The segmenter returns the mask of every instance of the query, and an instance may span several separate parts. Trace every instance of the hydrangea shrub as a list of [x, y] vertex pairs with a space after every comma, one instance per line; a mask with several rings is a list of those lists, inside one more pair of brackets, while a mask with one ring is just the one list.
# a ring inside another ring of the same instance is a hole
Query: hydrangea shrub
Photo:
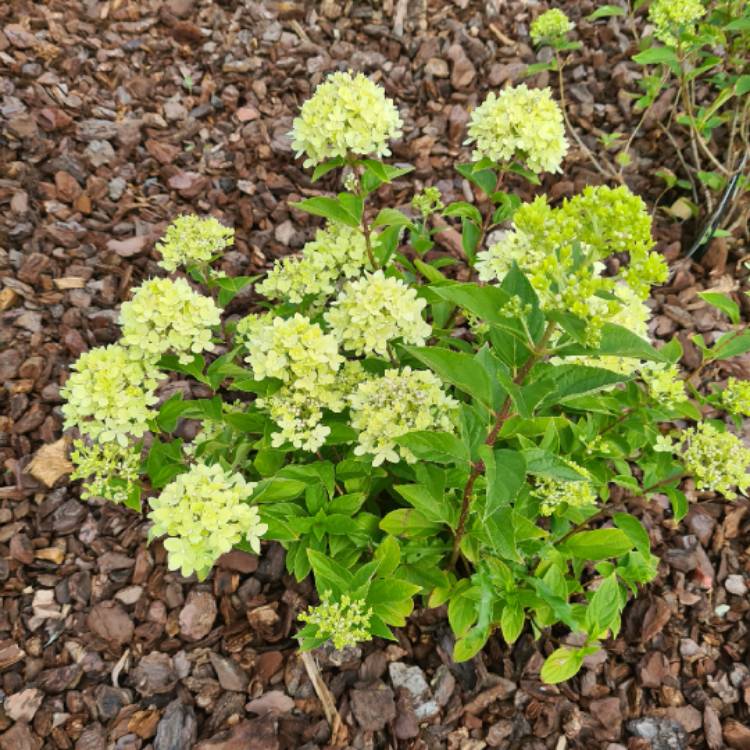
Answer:
[[[87, 478], [84, 497], [99, 496], [137, 508], [146, 498], [152, 538], [163, 538], [170, 568], [205, 578], [220, 555], [234, 548], [259, 553], [261, 540], [275, 540], [285, 547], [287, 571], [299, 581], [312, 573], [321, 603], [300, 615], [299, 643], [307, 650], [330, 640], [337, 649], [373, 637], [390, 639], [415, 606], [446, 607], [458, 660], [470, 659], [494, 635], [513, 645], [526, 627], [538, 638], [561, 625], [576, 635], [549, 653], [541, 674], [548, 683], [566, 680], [618, 627], [627, 599], [657, 574], [649, 536], [628, 500], [666, 495], [676, 521], [689, 509], [683, 479], [692, 476], [696, 501], [704, 491], [731, 499], [748, 489], [750, 456], [730, 422], [748, 414], [748, 384], [734, 380], [700, 393], [680, 364], [682, 349], [677, 338], [657, 348], [648, 338], [649, 291], [667, 277], [667, 266], [655, 250], [647, 206], [624, 187], [591, 187], [553, 207], [543, 194], [528, 204], [502, 188], [509, 172], [538, 182], [537, 173], [560, 171], [566, 147], [560, 112], [549, 93], [520, 86], [492, 95], [473, 112], [467, 136], [475, 145], [474, 162], [456, 165], [475, 190], [476, 201], [445, 204], [435, 187], [416, 192], [411, 207], [371, 207], [378, 187], [408, 175], [409, 167], [379, 161], [402, 126], [395, 104], [362, 75], [333, 74], [304, 106], [294, 125], [294, 145], [319, 176], [341, 169], [342, 193], [310, 197], [296, 206], [327, 221], [298, 256], [282, 259], [253, 287], [254, 304], [243, 317], [222, 315], [222, 307], [253, 278], [227, 279], [210, 267], [234, 235], [211, 218], [179, 217], [157, 247], [171, 276], [144, 281], [121, 310], [122, 342], [81, 355], [64, 387], [66, 427], [76, 429], [76, 478]], [[741, 328], [732, 299], [705, 297], [732, 316], [734, 327], [715, 342], [696, 339], [706, 365], [750, 350], [750, 334]], [[159, 386], [172, 371], [195, 380], [210, 397], [159, 399]], [[446, 223], [460, 227], [464, 258], [439, 253], [434, 239]], [[177, 436], [182, 419], [199, 424], [191, 441]]]

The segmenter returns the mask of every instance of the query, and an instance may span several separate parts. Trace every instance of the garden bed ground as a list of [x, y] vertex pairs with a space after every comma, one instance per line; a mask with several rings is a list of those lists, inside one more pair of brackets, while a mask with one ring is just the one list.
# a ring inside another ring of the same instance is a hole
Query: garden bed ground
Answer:
[[[346, 2], [256, 2], [232, 0], [50, 0], [44, 3], [9, 0], [0, 10], [0, 477], [0, 750], [131, 748], [265, 750], [325, 747], [331, 736], [323, 710], [294, 645], [294, 618], [313, 593], [285, 576], [282, 549], [268, 546], [260, 559], [233, 552], [204, 584], [169, 573], [159, 544], [147, 546], [145, 519], [121, 508], [86, 504], [66, 479], [58, 393], [67, 365], [87, 348], [116, 340], [117, 309], [132, 284], [157, 271], [151, 249], [162, 228], [179, 212], [213, 213], [237, 229], [237, 246], [223, 261], [229, 274], [254, 274], [310, 237], [311, 221], [286, 205], [311, 190], [309, 176], [294, 159], [286, 134], [298, 106], [328, 71], [349, 66], [375, 76], [400, 105], [407, 126], [394, 158], [416, 164], [416, 177], [456, 196], [468, 189], [449, 168], [461, 151], [467, 112], [488, 90], [522, 78], [525, 64], [535, 61], [526, 30], [538, 3], [509, 0], [494, 5], [462, 0], [429, 0], [426, 19], [411, 8], [402, 36], [393, 3]], [[511, 650], [495, 637], [482, 656], [464, 665], [451, 662], [452, 639], [442, 611], [418, 612], [394, 645], [376, 641], [345, 654], [320, 654], [318, 660], [354, 748], [711, 748], [750, 749], [748, 500], [726, 503], [709, 497], [694, 505], [685, 523], [673, 525], [666, 501], [635, 507], [662, 559], [659, 577], [625, 613], [623, 632], [572, 681], [554, 688], [540, 684], [538, 670], [553, 641], [523, 636]], [[583, 48], [568, 68], [570, 115], [594, 149], [593, 131], [629, 130], [636, 122], [627, 93], [636, 91], [632, 39], [614, 20], [577, 26]], [[697, 330], [709, 339], [727, 326], [695, 293], [702, 288], [737, 289], [739, 243], [716, 240], [700, 265], [678, 260], [696, 230], [657, 214], [656, 234], [676, 273], [655, 298], [654, 335], [678, 333], [685, 346], [685, 368], [698, 364], [689, 336]], [[672, 105], [666, 96], [646, 120], [626, 182], [650, 202], [662, 191], [654, 169], [679, 166], [672, 148], [656, 127]], [[571, 194], [599, 177], [574, 148], [561, 175], [548, 184], [554, 199]], [[593, 11], [594, 4], [585, 0], [564, 5], [575, 21]], [[724, 374], [750, 377], [749, 357]], [[396, 184], [394, 202], [411, 197]]]

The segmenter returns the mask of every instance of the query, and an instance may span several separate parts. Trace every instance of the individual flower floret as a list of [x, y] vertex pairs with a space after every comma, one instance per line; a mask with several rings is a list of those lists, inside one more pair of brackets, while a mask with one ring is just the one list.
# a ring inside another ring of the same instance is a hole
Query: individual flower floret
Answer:
[[651, 397], [662, 406], [667, 409], [673, 409], [686, 400], [684, 380], [677, 365], [671, 365], [650, 362], [641, 366], [640, 373]]
[[358, 642], [370, 639], [370, 619], [372, 615], [372, 609], [366, 607], [366, 601], [357, 599], [352, 600], [348, 594], [343, 594], [338, 602], [331, 601], [331, 592], [326, 592], [323, 596], [320, 604], [299, 615], [299, 620], [317, 628], [316, 637], [331, 640], [336, 649], [341, 650], [348, 646], [356, 646]]
[[299, 313], [287, 319], [268, 315], [253, 319], [252, 324], [244, 328], [244, 343], [249, 353], [245, 360], [250, 364], [257, 379], [276, 378], [298, 389], [314, 392], [334, 386], [336, 374], [344, 359], [339, 353], [336, 338], [326, 333], [317, 325]]
[[585, 481], [564, 481], [546, 478], [539, 478], [532, 494], [540, 501], [540, 513], [545, 516], [549, 516], [559, 510], [563, 511], [569, 507], [580, 508], [591, 506], [595, 504], [598, 496], [591, 482]]
[[721, 403], [724, 409], [730, 414], [750, 417], [750, 380], [739, 380], [733, 377], [730, 377], [725, 388], [721, 394]]
[[714, 491], [724, 495], [728, 500], [738, 497], [735, 488], [744, 495], [750, 483], [750, 476], [747, 472], [750, 467], [750, 451], [736, 435], [726, 431], [722, 432], [710, 423], [703, 422], [692, 428], [683, 431], [681, 438], [684, 445], [681, 455], [687, 471], [694, 476], [697, 489]]
[[544, 12], [533, 21], [530, 28], [530, 34], [532, 41], [536, 44], [540, 44], [546, 41], [555, 41], [563, 39], [568, 32], [572, 30], [573, 24], [563, 11], [555, 8]]
[[358, 431], [358, 444], [353, 451], [357, 455], [373, 455], [372, 464], [379, 467], [384, 461], [397, 462], [402, 458], [411, 464], [417, 460], [409, 450], [396, 444], [396, 438], [413, 431], [435, 430], [452, 432], [454, 427], [452, 418], [458, 406], [457, 402], [446, 394], [439, 379], [429, 371], [413, 370], [407, 366], [400, 371], [396, 369], [386, 370], [382, 377], [372, 378], [362, 381], [349, 398], [351, 417], [351, 426]]
[[188, 472], [179, 475], [163, 489], [160, 495], [150, 501], [151, 509], [148, 517], [155, 523], [149, 533], [151, 539], [167, 535], [164, 545], [168, 553], [170, 570], [180, 569], [185, 577], [196, 571], [200, 577], [205, 577], [217, 558], [231, 549], [244, 538], [257, 554], [260, 550], [260, 538], [267, 529], [267, 525], [260, 522], [257, 508], [247, 503], [255, 486], [238, 474], [226, 471], [218, 464], [208, 466], [202, 462], [192, 466]]
[[507, 163], [516, 160], [521, 161], [533, 172], [557, 172], [568, 149], [561, 110], [552, 98], [550, 89], [529, 89], [525, 84], [515, 87], [505, 88], [498, 96], [491, 92], [482, 104], [472, 113], [468, 128], [469, 137], [467, 143], [475, 143], [473, 158], [477, 160], [487, 158], [494, 162]]
[[143, 283], [136, 291], [132, 299], [122, 305], [120, 320], [123, 333], [122, 344], [153, 358], [169, 352], [176, 353], [183, 364], [191, 362], [195, 355], [213, 349], [212, 330], [220, 324], [220, 312], [212, 299], [194, 291], [185, 279], [154, 278]]
[[293, 121], [292, 145], [299, 157], [303, 152], [306, 156], [304, 166], [311, 166], [332, 158], [373, 154], [379, 157], [389, 155], [388, 141], [400, 136], [403, 123], [393, 102], [385, 96], [384, 90], [361, 73], [335, 72], [317, 87], [312, 97], [302, 105], [299, 116]]
[[324, 317], [345, 350], [360, 354], [372, 354], [387, 355], [387, 342], [399, 337], [409, 344], [422, 345], [431, 334], [431, 326], [421, 317], [427, 301], [417, 297], [417, 292], [398, 279], [385, 276], [381, 270], [347, 283]]
[[169, 225], [163, 238], [156, 246], [162, 257], [159, 266], [172, 273], [180, 266], [208, 263], [234, 241], [234, 230], [223, 225], [214, 217], [203, 218], [195, 215], [184, 215], [178, 217]]
[[61, 391], [61, 395], [66, 402], [62, 407], [65, 429], [76, 426], [84, 436], [102, 443], [115, 441], [124, 447], [129, 444], [131, 437], [139, 438], [148, 430], [148, 421], [155, 415], [152, 407], [157, 401], [154, 391], [158, 383], [159, 373], [150, 361], [135, 358], [131, 352], [118, 344], [93, 349], [81, 355], [72, 366], [72, 372]]
[[76, 467], [71, 476], [71, 480], [84, 479], [81, 495], [82, 499], [101, 498], [117, 503], [126, 503], [139, 489], [139, 471], [141, 460], [140, 451], [131, 445], [123, 446], [116, 442], [104, 443], [75, 440], [70, 458]]
[[667, 45], [673, 46], [677, 44], [677, 37], [682, 31], [689, 30], [698, 19], [705, 15], [706, 9], [700, 0], [654, 0], [649, 9], [649, 19], [655, 25], [654, 35]]
[[326, 297], [333, 294], [340, 279], [359, 276], [364, 269], [370, 269], [365, 238], [360, 230], [343, 225], [331, 223], [326, 228], [317, 231], [315, 239], [305, 244], [300, 255], [277, 260], [263, 282], [256, 286], [257, 291], [269, 299], [281, 299], [298, 304], [307, 296]]

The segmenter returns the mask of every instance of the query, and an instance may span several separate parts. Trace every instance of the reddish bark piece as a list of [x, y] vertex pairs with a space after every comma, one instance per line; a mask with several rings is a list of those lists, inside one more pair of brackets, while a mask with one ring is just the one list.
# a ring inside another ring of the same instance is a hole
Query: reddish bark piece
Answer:
[[149, 242], [149, 236], [136, 236], [123, 240], [116, 240], [112, 239], [107, 242], [107, 249], [112, 251], [121, 257], [126, 258], [134, 257], [142, 252]]
[[134, 628], [133, 622], [121, 605], [113, 601], [105, 601], [98, 604], [92, 609], [87, 618], [87, 624], [96, 635], [111, 644], [118, 646], [122, 646], [130, 642], [133, 636]]
[[172, 658], [167, 654], [159, 652], [152, 652], [141, 658], [133, 672], [133, 678], [136, 690], [144, 697], [148, 697], [158, 694], [165, 694], [172, 691], [177, 681], [177, 676]]
[[213, 595], [205, 591], [192, 591], [188, 596], [187, 600], [179, 615], [180, 634], [186, 639], [196, 641], [201, 640], [211, 631], [217, 615], [217, 604]]

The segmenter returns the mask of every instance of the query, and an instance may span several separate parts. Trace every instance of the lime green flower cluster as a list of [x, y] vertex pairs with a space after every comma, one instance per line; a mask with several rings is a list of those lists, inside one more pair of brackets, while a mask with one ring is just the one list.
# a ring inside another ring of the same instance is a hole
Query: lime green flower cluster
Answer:
[[573, 29], [573, 24], [563, 11], [555, 8], [544, 12], [533, 21], [530, 28], [530, 35], [533, 42], [538, 45], [550, 41], [558, 41], [563, 40], [567, 33]]
[[237, 331], [249, 353], [246, 358], [257, 379], [276, 378], [285, 383], [281, 389], [257, 402], [261, 408], [265, 408], [280, 430], [272, 435], [272, 444], [277, 447], [288, 441], [296, 448], [315, 451], [322, 445], [330, 432], [330, 428], [321, 424], [324, 408], [339, 412], [346, 406], [340, 391], [347, 384], [355, 365], [348, 366], [339, 352], [336, 338], [298, 312], [290, 319], [268, 316], [249, 316], [238, 325]]
[[427, 301], [417, 297], [417, 291], [398, 279], [386, 276], [380, 270], [353, 281], [348, 281], [324, 317], [344, 349], [359, 354], [378, 354], [386, 357], [388, 341], [401, 337], [407, 344], [422, 345], [431, 334], [431, 326], [421, 317]]
[[411, 464], [417, 460], [409, 450], [396, 444], [395, 439], [412, 431], [435, 430], [454, 432], [453, 417], [459, 404], [444, 392], [441, 381], [429, 371], [413, 370], [408, 366], [401, 369], [387, 369], [382, 376], [363, 381], [349, 397], [351, 420], [351, 426], [358, 431], [358, 444], [353, 451], [357, 455], [373, 455], [373, 466], [380, 466], [384, 461], [397, 462], [402, 458]]
[[220, 311], [212, 299], [194, 291], [185, 279], [153, 278], [143, 283], [136, 291], [132, 299], [122, 305], [120, 319], [123, 335], [121, 340], [122, 344], [142, 353], [144, 357], [157, 359], [163, 354], [173, 351], [184, 365], [191, 362], [195, 355], [213, 349], [212, 330], [220, 324]]
[[82, 499], [101, 498], [117, 503], [124, 503], [131, 495], [134, 488], [139, 485], [140, 451], [131, 446], [123, 446], [116, 442], [100, 443], [75, 440], [70, 458], [76, 467], [71, 476], [71, 480], [84, 479], [81, 495]]
[[676, 46], [678, 42], [677, 36], [684, 31], [690, 30], [698, 19], [705, 15], [706, 9], [700, 0], [654, 0], [649, 9], [649, 19], [655, 26], [654, 35], [665, 44], [671, 46]]
[[360, 275], [364, 269], [370, 269], [365, 239], [361, 231], [341, 224], [329, 223], [326, 228], [317, 231], [315, 239], [305, 244], [299, 256], [293, 256], [275, 261], [273, 268], [256, 288], [259, 293], [270, 299], [283, 300], [296, 304], [301, 303], [305, 297], [324, 298], [332, 295], [341, 279], [349, 279]]
[[149, 421], [154, 415], [153, 405], [158, 401], [154, 393], [160, 375], [151, 362], [135, 358], [132, 352], [118, 344], [93, 349], [81, 355], [72, 366], [73, 371], [61, 390], [61, 395], [65, 402], [62, 407], [65, 429], [75, 426], [89, 439], [103, 443], [114, 441], [124, 448], [128, 445], [132, 437], [139, 438], [147, 431]]
[[[625, 187], [611, 188], [600, 186], [586, 188], [582, 194], [564, 202], [558, 209], [551, 208], [543, 195], [521, 206], [514, 215], [513, 228], [487, 250], [478, 254], [477, 269], [481, 280], [503, 279], [515, 263], [528, 277], [539, 297], [543, 308], [548, 311], [560, 310], [570, 312], [588, 322], [587, 336], [592, 345], [597, 342], [603, 323], [612, 321], [628, 307], [626, 316], [643, 317], [641, 303], [648, 295], [651, 286], [666, 279], [667, 267], [663, 259], [649, 250], [654, 245], [650, 231], [650, 218], [642, 201]], [[603, 260], [612, 254], [628, 251], [631, 264], [622, 266], [618, 275], [603, 277]]]
[[164, 542], [171, 570], [180, 569], [184, 577], [196, 572], [200, 578], [205, 577], [218, 558], [244, 539], [257, 554], [260, 550], [260, 538], [267, 530], [267, 525], [260, 522], [257, 508], [247, 503], [256, 484], [247, 482], [241, 475], [225, 471], [218, 463], [210, 466], [197, 462], [187, 472], [179, 475], [163, 489], [160, 495], [150, 501], [151, 510], [148, 514], [154, 525], [149, 532], [149, 538], [168, 537]]
[[529, 89], [525, 84], [514, 87], [506, 88], [497, 95], [490, 93], [482, 104], [472, 113], [468, 127], [469, 137], [465, 143], [476, 143], [473, 155], [474, 160], [488, 159], [497, 163], [508, 163], [517, 159], [534, 173], [559, 171], [568, 147], [561, 110], [552, 97], [550, 89]]
[[400, 137], [403, 123], [392, 100], [386, 97], [382, 88], [371, 81], [361, 73], [336, 72], [330, 75], [325, 82], [318, 86], [313, 95], [302, 105], [299, 117], [295, 118], [291, 134], [293, 147], [298, 155], [305, 154], [304, 166], [312, 166], [324, 161], [338, 157], [345, 158], [350, 155], [375, 155], [379, 157], [390, 155], [387, 141]]
[[207, 264], [234, 242], [234, 230], [223, 225], [214, 217], [202, 218], [196, 215], [183, 215], [176, 218], [168, 227], [164, 236], [156, 246], [162, 257], [158, 265], [170, 272], [174, 272], [178, 267], [199, 264]]
[[542, 477], [537, 480], [533, 495], [540, 503], [540, 513], [545, 516], [549, 516], [558, 511], [563, 511], [570, 507], [575, 508], [585, 508], [596, 504], [598, 497], [597, 493], [592, 483], [587, 481], [566, 481]]
[[257, 379], [276, 378], [297, 388], [311, 392], [334, 385], [337, 372], [344, 359], [339, 353], [336, 339], [299, 312], [292, 317], [287, 319], [269, 315], [251, 319], [249, 329], [238, 327], [238, 333], [242, 333], [245, 345], [249, 353], [245, 360], [250, 364]]
[[664, 408], [672, 410], [686, 400], [685, 383], [678, 366], [674, 364], [669, 365], [661, 363], [648, 362], [641, 366], [640, 373], [642, 379], [646, 386], [651, 397]]
[[750, 380], [739, 380], [733, 377], [730, 377], [725, 388], [721, 394], [721, 403], [725, 410], [730, 414], [740, 416], [746, 416], [750, 417]]
[[750, 467], [750, 451], [736, 435], [726, 431], [722, 432], [710, 423], [704, 422], [682, 432], [681, 441], [684, 445], [681, 454], [686, 469], [694, 477], [697, 489], [717, 491], [729, 500], [737, 497], [736, 489], [744, 495], [750, 485], [750, 476], [747, 472]]
[[331, 601], [331, 592], [326, 592], [321, 599], [320, 604], [299, 615], [299, 620], [317, 628], [317, 636], [331, 641], [336, 649], [340, 650], [350, 646], [356, 646], [358, 642], [370, 639], [370, 619], [372, 615], [372, 609], [366, 607], [366, 601], [358, 599], [353, 599], [347, 594], [342, 595], [338, 602]]

